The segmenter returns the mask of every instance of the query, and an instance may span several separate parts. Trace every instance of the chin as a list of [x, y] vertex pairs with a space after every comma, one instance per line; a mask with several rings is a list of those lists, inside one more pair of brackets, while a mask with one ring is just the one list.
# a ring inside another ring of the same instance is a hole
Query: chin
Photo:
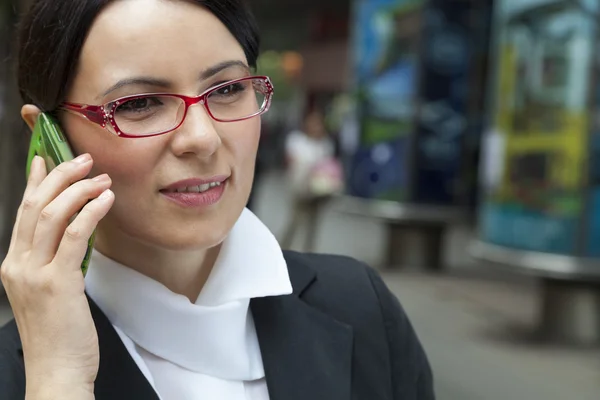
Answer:
[[158, 232], [156, 236], [150, 240], [157, 246], [172, 251], [192, 251], [202, 249], [209, 249], [219, 245], [227, 238], [228, 234], [231, 229], [216, 229], [206, 229], [169, 231], [169, 230]]

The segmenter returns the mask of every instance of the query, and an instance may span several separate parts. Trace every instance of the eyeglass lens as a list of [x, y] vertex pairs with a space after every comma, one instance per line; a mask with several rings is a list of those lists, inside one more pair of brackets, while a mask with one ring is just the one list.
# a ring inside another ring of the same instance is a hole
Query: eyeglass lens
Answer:
[[[115, 123], [124, 134], [140, 136], [157, 134], [173, 129], [182, 122], [185, 112], [185, 101], [178, 97], [166, 95], [158, 95], [146, 96], [142, 95], [128, 100], [117, 106], [114, 113]], [[259, 79], [249, 79], [230, 84], [213, 91], [207, 96], [207, 108], [214, 119], [225, 122], [242, 119], [258, 114], [266, 105], [266, 85]]]

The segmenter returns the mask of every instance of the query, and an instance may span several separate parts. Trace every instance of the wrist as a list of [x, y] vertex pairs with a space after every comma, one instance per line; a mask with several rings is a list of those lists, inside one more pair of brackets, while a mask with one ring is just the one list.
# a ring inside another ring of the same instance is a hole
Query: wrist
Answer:
[[26, 394], [25, 400], [94, 400], [93, 384], [91, 385], [83, 385], [79, 384], [75, 385], [70, 385], [62, 383], [58, 383], [50, 381], [38, 382], [31, 384], [27, 383]]
[[94, 382], [83, 377], [81, 373], [69, 369], [65, 370], [58, 369], [34, 368], [26, 366], [26, 400], [94, 400]]
[[93, 387], [98, 371], [98, 366], [93, 360], [91, 361], [77, 357], [66, 358], [62, 357], [48, 357], [38, 354], [34, 357], [28, 357], [28, 354], [24, 352], [25, 375], [28, 383], [33, 383], [42, 382], [44, 383], [51, 382], [58, 386], [62, 386]]

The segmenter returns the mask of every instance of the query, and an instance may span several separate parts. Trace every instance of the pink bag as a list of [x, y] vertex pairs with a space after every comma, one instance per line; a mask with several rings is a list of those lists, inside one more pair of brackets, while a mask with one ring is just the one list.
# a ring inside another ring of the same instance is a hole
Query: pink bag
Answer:
[[343, 169], [341, 163], [335, 158], [331, 157], [318, 163], [311, 171], [309, 179], [309, 187], [308, 189], [311, 196], [318, 197], [322, 197], [335, 195], [343, 193], [344, 188], [344, 182]]

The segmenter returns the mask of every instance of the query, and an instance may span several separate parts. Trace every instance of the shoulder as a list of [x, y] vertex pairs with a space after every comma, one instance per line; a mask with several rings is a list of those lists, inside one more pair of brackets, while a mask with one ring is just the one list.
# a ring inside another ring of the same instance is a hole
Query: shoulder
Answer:
[[[394, 393], [394, 399], [408, 399], [433, 400], [433, 378], [428, 359], [421, 343], [405, 311], [396, 296], [390, 291], [378, 272], [371, 267], [350, 257], [331, 255], [306, 254], [291, 252], [284, 252], [293, 286], [299, 281], [304, 288], [301, 293], [297, 293], [305, 302], [336, 319], [351, 326], [354, 332], [355, 352], [361, 363], [380, 367], [377, 369], [390, 371], [390, 384]], [[314, 271], [313, 280], [309, 285], [302, 284], [302, 279], [306, 279], [306, 269]]]
[[2, 399], [12, 400], [25, 399], [25, 374], [20, 339], [16, 323], [12, 320], [0, 329], [0, 391], [3, 395]]
[[300, 253], [296, 252], [286, 251], [284, 252], [293, 286], [296, 280], [300, 280], [300, 276], [306, 274], [307, 270], [315, 276], [314, 282], [306, 288], [306, 293], [302, 293], [303, 297], [309, 295], [313, 297], [322, 294], [326, 298], [342, 298], [349, 297], [354, 298], [359, 297], [368, 298], [373, 302], [371, 306], [376, 306], [381, 291], [385, 286], [378, 273], [371, 267], [353, 258], [337, 255]]
[[[375, 330], [380, 330], [379, 334], [386, 335], [382, 326], [387, 325], [389, 320], [407, 320], [406, 315], [395, 295], [388, 289], [378, 272], [373, 268], [364, 263], [350, 257], [335, 255], [298, 253], [286, 251], [285, 255], [291, 280], [295, 291], [306, 302], [343, 322], [350, 324], [355, 328], [369, 330], [372, 335]], [[304, 281], [311, 273], [314, 278], [309, 285]]]
[[[385, 337], [384, 325], [387, 318], [398, 318], [398, 315], [389, 315], [382, 306], [386, 301], [382, 303], [381, 298], [392, 296], [390, 292], [385, 290], [385, 286], [378, 274], [374, 269], [361, 262], [349, 257], [334, 255], [309, 254], [286, 252], [286, 258], [291, 281], [295, 292], [304, 302], [338, 320], [351, 326], [356, 336], [373, 337], [377, 336], [380, 340]], [[308, 283], [306, 276], [313, 278]]]

